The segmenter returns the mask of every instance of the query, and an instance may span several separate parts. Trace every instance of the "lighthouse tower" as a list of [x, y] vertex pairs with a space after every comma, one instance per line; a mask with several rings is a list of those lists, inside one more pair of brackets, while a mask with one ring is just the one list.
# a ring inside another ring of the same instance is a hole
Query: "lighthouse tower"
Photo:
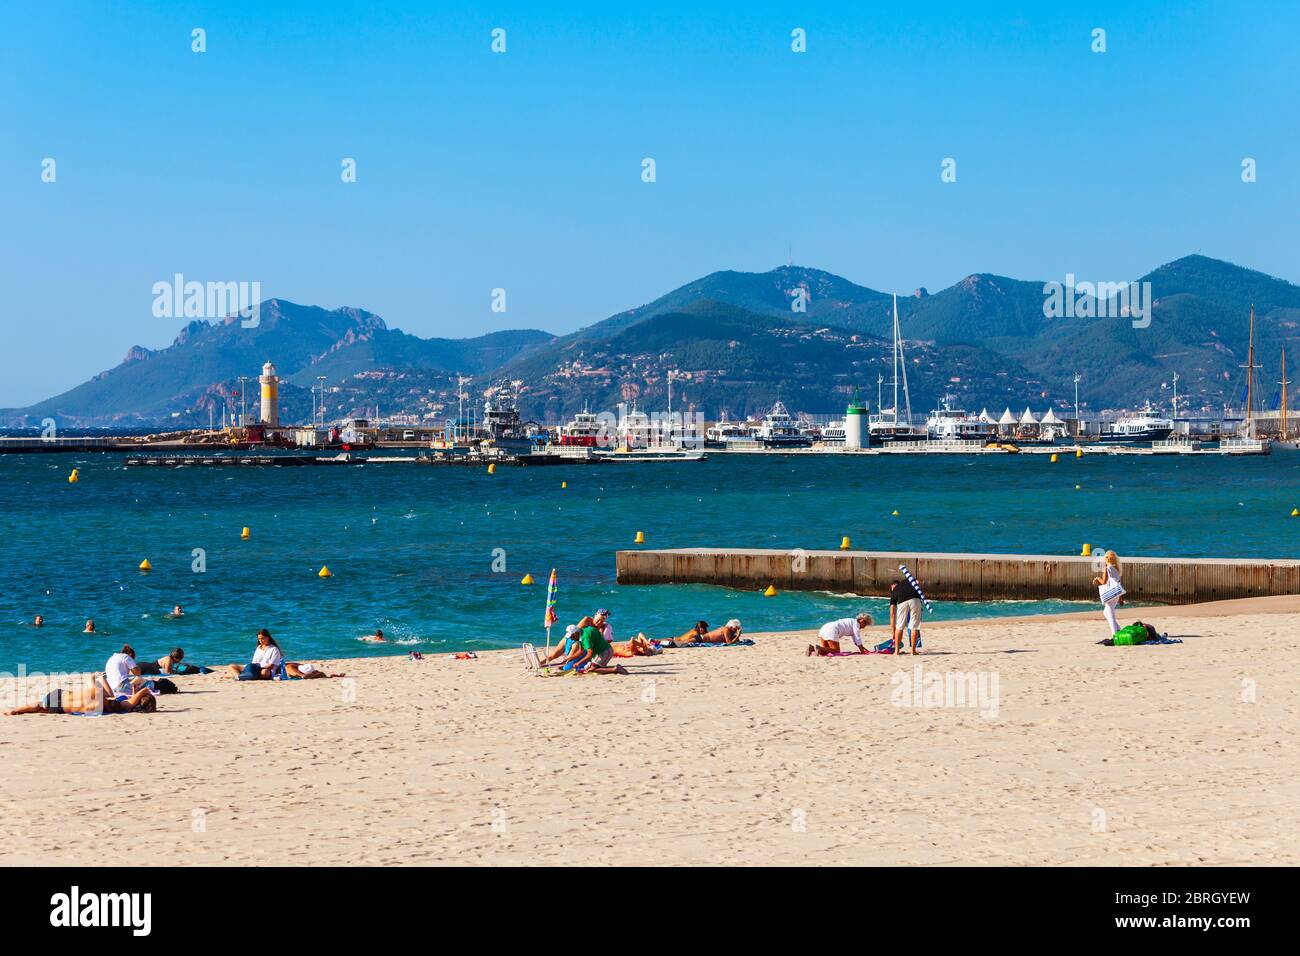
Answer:
[[259, 381], [261, 388], [261, 400], [260, 419], [263, 424], [273, 427], [278, 427], [279, 423], [278, 398], [278, 385], [279, 381], [274, 365], [268, 361], [263, 367]]
[[864, 447], [866, 411], [866, 407], [861, 401], [859, 391], [855, 388], [853, 399], [846, 409], [845, 424], [845, 449], [860, 449]]

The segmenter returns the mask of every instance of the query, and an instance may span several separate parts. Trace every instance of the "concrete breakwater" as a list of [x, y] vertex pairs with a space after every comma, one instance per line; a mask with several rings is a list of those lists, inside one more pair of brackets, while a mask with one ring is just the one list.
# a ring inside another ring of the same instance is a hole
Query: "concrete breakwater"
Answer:
[[[1091, 579], [1097, 574], [1101, 557], [947, 553], [725, 549], [620, 550], [616, 556], [616, 577], [619, 584], [711, 584], [741, 589], [815, 590], [878, 596], [886, 595], [891, 582], [901, 577], [897, 567], [904, 563], [915, 573], [930, 599], [972, 601], [1045, 599], [1097, 601], [1098, 591]], [[1285, 559], [1244, 559], [1124, 557], [1122, 563], [1126, 600], [1181, 604], [1259, 596], [1300, 594], [1300, 561]]]

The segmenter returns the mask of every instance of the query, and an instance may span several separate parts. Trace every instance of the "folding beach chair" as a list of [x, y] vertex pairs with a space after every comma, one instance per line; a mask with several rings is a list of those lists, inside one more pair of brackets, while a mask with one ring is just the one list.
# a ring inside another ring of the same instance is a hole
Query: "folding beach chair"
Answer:
[[530, 643], [522, 643], [522, 649], [527, 668], [534, 673], [539, 673], [541, 670], [541, 662], [534, 645]]

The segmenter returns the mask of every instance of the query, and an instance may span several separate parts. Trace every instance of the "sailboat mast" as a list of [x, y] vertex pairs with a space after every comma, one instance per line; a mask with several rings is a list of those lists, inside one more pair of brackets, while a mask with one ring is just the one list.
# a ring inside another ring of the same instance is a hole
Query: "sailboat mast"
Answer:
[[[907, 412], [907, 424], [912, 424], [912, 410], [910, 402], [910, 393], [908, 387], [905, 360], [903, 354], [901, 335], [901, 329], [899, 323], [897, 309], [897, 296], [895, 292], [894, 297], [894, 321], [897, 353], [902, 369], [902, 381]], [[897, 410], [897, 402], [895, 398], [895, 407]]]
[[897, 308], [897, 297], [895, 292], [893, 299], [893, 376], [892, 384], [893, 388], [892, 420], [897, 424], [898, 398], [898, 382], [900, 342], [898, 313]]
[[1281, 380], [1280, 421], [1279, 426], [1280, 432], [1280, 436], [1284, 441], [1287, 437], [1287, 387], [1289, 383], [1286, 374], [1285, 348], [1283, 348], [1281, 354]]
[[1254, 361], [1254, 328], [1255, 316], [1253, 302], [1250, 308], [1249, 340], [1248, 351], [1246, 411], [1245, 425], [1247, 437], [1253, 437], [1253, 375], [1255, 366]]

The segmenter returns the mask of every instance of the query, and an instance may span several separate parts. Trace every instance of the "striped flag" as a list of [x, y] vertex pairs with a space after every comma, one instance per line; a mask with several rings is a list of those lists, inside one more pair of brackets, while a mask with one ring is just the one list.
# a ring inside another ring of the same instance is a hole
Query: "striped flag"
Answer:
[[933, 608], [931, 603], [925, 595], [918, 581], [906, 565], [899, 564], [899, 570], [906, 578], [919, 595], [927, 611], [933, 612]]
[[549, 581], [547, 593], [547, 600], [543, 627], [549, 630], [557, 621], [556, 603], [557, 595], [557, 577], [556, 570], [552, 569]]

